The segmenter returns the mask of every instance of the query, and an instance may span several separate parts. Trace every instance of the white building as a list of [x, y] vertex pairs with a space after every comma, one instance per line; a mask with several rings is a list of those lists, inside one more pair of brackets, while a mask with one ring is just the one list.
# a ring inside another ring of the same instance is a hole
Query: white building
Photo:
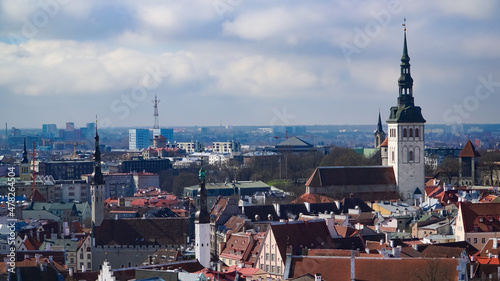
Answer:
[[224, 154], [228, 153], [230, 154], [241, 153], [241, 145], [239, 142], [233, 141], [229, 141], [225, 142], [213, 142], [213, 152], [216, 153], [220, 153]]
[[424, 136], [425, 120], [422, 115], [420, 106], [415, 106], [412, 88], [413, 84], [413, 80], [410, 73], [410, 59], [408, 55], [406, 37], [406, 32], [405, 30], [403, 54], [401, 60], [401, 72], [398, 80], [399, 90], [398, 105], [391, 108], [388, 122], [388, 152], [387, 150], [388, 165], [393, 167], [396, 179], [401, 197], [409, 203], [413, 201], [414, 194], [423, 194], [425, 185]]
[[203, 145], [201, 142], [195, 141], [193, 142], [177, 142], [176, 144], [177, 148], [178, 148], [185, 151], [185, 152], [189, 154], [197, 152], [202, 152], [203, 150]]

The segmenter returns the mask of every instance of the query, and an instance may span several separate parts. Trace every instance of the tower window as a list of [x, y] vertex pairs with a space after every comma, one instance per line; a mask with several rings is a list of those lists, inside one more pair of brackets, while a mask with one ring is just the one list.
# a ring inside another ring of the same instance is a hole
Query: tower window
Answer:
[[394, 151], [392, 151], [391, 155], [391, 159], [393, 163], [395, 160], [395, 155]]
[[409, 130], [409, 137], [413, 137], [413, 130], [411, 127]]
[[415, 130], [415, 137], [419, 137], [419, 130], [417, 127]]
[[414, 160], [414, 156], [413, 151], [409, 151], [409, 161], [413, 161]]
[[403, 137], [407, 137], [407, 130], [405, 127], [403, 130]]

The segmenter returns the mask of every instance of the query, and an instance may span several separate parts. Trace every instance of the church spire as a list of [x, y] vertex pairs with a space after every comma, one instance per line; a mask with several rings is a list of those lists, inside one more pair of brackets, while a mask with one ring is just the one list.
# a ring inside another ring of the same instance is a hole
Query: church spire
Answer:
[[24, 138], [24, 145], [23, 154], [22, 158], [21, 163], [29, 163], [29, 159], [28, 158], [27, 153], [26, 138]]
[[406, 19], [404, 19], [404, 32], [403, 53], [401, 58], [400, 71], [400, 76], [398, 80], [399, 91], [398, 102], [397, 106], [392, 107], [390, 113], [389, 120], [387, 120], [389, 123], [394, 122], [398, 123], [407, 122], [413, 122], [424, 123], [426, 122], [421, 113], [421, 108], [414, 105], [413, 88], [413, 80], [411, 76], [410, 65], [410, 58], [408, 54], [408, 49], [406, 29]]
[[375, 148], [379, 148], [383, 141], [385, 140], [386, 136], [385, 132], [383, 130], [380, 111], [379, 110], [379, 114], [377, 128], [374, 134], [374, 146]]
[[104, 184], [104, 178], [101, 169], [101, 155], [99, 147], [99, 138], [97, 128], [97, 121], [96, 119], [96, 124], [95, 129], [96, 127], [95, 138], [95, 143], [94, 164], [94, 171], [92, 177], [92, 181], [94, 185], [100, 185]]
[[410, 58], [408, 54], [407, 40], [406, 33], [406, 18], [403, 25], [404, 27], [404, 38], [403, 53], [401, 59], [401, 63], [400, 67], [401, 69], [400, 74], [400, 78], [398, 79], [399, 91], [399, 105], [402, 106], [414, 105], [412, 88], [413, 86], [413, 80], [411, 76], [410, 67]]
[[197, 197], [198, 208], [199, 208], [195, 216], [195, 222], [198, 223], [210, 223], [209, 212], [208, 214], [207, 207], [207, 191], [205, 185], [205, 172], [203, 168], [203, 163], [200, 168], [199, 175], [199, 187]]
[[377, 128], [376, 133], [381, 133], [385, 132], [383, 130], [381, 118], [380, 112], [379, 110], [379, 114]]

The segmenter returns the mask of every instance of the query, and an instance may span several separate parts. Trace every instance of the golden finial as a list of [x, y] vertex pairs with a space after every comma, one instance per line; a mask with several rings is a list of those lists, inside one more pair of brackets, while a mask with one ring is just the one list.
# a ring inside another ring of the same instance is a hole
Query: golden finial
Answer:
[[405, 33], [406, 31], [406, 18], [404, 18], [404, 23], [402, 25], [404, 28]]

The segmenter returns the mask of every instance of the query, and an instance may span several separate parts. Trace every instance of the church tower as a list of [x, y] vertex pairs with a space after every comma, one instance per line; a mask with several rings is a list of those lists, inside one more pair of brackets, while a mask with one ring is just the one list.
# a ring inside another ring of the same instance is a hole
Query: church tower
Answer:
[[27, 181], [31, 180], [30, 173], [30, 165], [27, 152], [26, 141], [26, 137], [24, 140], [24, 145], [23, 156], [19, 166], [19, 172], [20, 180], [23, 181]]
[[376, 148], [380, 148], [380, 146], [385, 139], [386, 139], [386, 135], [383, 129], [382, 125], [380, 111], [379, 114], [378, 120], [377, 129], [374, 134], [374, 147]]
[[105, 183], [101, 169], [101, 154], [99, 148], [99, 137], [97, 131], [97, 120], [96, 123], [95, 145], [94, 162], [94, 170], [91, 179], [91, 199], [92, 209], [91, 211], [92, 227], [96, 226], [100, 226], [103, 220], [104, 204], [104, 187]]
[[207, 210], [207, 191], [205, 187], [205, 172], [202, 165], [199, 174], [199, 187], [197, 197], [198, 210], [195, 215], [195, 255], [198, 260], [202, 266], [206, 267], [210, 267], [210, 218], [209, 214]]
[[398, 105], [390, 108], [390, 116], [387, 121], [388, 125], [388, 165], [393, 167], [400, 194], [402, 198], [408, 203], [413, 202], [414, 194], [422, 194], [425, 186], [424, 143], [424, 126], [426, 121], [423, 117], [419, 106], [415, 106], [413, 94], [413, 81], [410, 71], [410, 59], [407, 48], [406, 29], [406, 24], [404, 24], [404, 39], [403, 54], [401, 60], [401, 72], [398, 80], [399, 90]]

